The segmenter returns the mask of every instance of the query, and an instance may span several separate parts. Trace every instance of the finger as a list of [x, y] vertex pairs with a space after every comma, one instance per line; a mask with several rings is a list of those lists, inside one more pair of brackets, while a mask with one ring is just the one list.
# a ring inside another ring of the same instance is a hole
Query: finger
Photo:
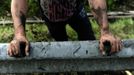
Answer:
[[19, 55], [18, 54], [19, 49], [17, 44], [15, 44], [13, 45], [14, 49], [13, 54], [15, 55]]
[[26, 43], [25, 52], [26, 56], [29, 56], [29, 43], [28, 42]]
[[117, 37], [117, 45], [118, 43], [117, 51], [120, 51], [122, 46], [122, 40], [121, 42], [120, 38]]
[[111, 53], [114, 53], [116, 49], [116, 41], [114, 40], [115, 41], [111, 41]]
[[119, 46], [120, 50], [119, 48], [120, 51], [123, 47], [123, 43], [121, 39], [119, 42]]
[[12, 54], [15, 55], [16, 50], [14, 44], [12, 44]]
[[100, 41], [99, 47], [100, 51], [102, 54], [103, 55], [105, 55], [104, 47], [103, 42], [104, 41]]
[[120, 42], [119, 47], [120, 45], [119, 49], [120, 47], [119, 51], [120, 50], [123, 48], [123, 44], [121, 39]]
[[115, 43], [114, 41], [115, 48], [114, 52], [118, 52], [118, 45], [119, 41], [117, 37], [113, 37], [115, 38]]
[[119, 48], [118, 51], [120, 51], [122, 47], [122, 42], [119, 38], [118, 45]]
[[116, 45], [115, 52], [118, 52], [119, 50], [119, 40], [116, 40], [116, 44], [115, 42]]
[[120, 51], [122, 46], [121, 47], [121, 42], [118, 42], [119, 49], [117, 50]]
[[10, 51], [9, 49], [10, 56], [11, 56], [15, 55], [13, 53], [14, 50], [13, 41], [11, 41], [10, 46]]
[[13, 42], [15, 43], [14, 46], [15, 49], [14, 54], [17, 55], [19, 54], [20, 50], [20, 46], [19, 42], [15, 41], [17, 42]]
[[16, 47], [17, 43], [14, 39], [11, 43], [12, 49], [12, 54], [15, 55], [16, 55], [16, 49], [17, 51]]
[[10, 55], [11, 56], [15, 55], [13, 53], [14, 48], [11, 42], [11, 46]]
[[12, 51], [12, 56], [15, 56], [14, 52], [16, 51], [16, 50], [13, 44], [12, 43], [12, 48], [11, 53]]
[[11, 44], [9, 44], [8, 49], [8, 55], [11, 56]]

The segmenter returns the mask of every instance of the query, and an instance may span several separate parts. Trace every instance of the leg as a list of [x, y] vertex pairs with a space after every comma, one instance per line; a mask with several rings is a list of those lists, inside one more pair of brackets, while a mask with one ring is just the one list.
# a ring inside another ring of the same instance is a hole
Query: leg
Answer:
[[48, 22], [46, 23], [49, 31], [52, 37], [57, 41], [67, 41], [68, 40], [67, 35], [65, 28], [65, 23], [58, 23], [60, 22], [53, 23], [49, 22], [48, 24]]
[[[38, 0], [38, 2], [41, 12], [41, 16], [44, 21], [45, 19], [45, 22], [52, 37], [57, 41], [67, 41], [68, 39], [67, 38], [67, 34], [65, 28], [65, 24], [67, 23], [61, 22], [50, 22], [48, 18], [43, 14], [44, 12], [42, 7], [40, 6], [42, 6], [41, 1], [42, 0]], [[45, 6], [44, 4], [43, 6]]]
[[83, 8], [79, 14], [72, 17], [69, 21], [69, 23], [73, 29], [77, 32], [78, 36], [78, 39], [81, 40], [95, 40], [94, 31], [93, 33], [92, 27], [89, 21], [85, 11], [84, 8]]
[[[94, 33], [92, 29], [91, 25], [85, 12], [84, 13], [84, 8], [79, 14], [72, 17], [69, 21], [70, 26], [76, 31], [78, 35], [78, 39], [81, 40], [95, 40], [96, 39], [94, 35]], [[85, 73], [83, 72], [77, 72], [77, 75], [85, 75]]]

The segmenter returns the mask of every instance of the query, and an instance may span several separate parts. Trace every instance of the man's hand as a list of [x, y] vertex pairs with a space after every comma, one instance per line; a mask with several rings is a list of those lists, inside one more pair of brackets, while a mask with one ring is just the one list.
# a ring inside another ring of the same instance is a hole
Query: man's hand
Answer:
[[26, 37], [25, 30], [25, 25], [26, 17], [28, 6], [27, 1], [29, 0], [12, 0], [11, 3], [11, 12], [13, 21], [14, 25], [13, 23], [14, 27], [14, 37], [15, 35], [14, 39], [10, 42], [8, 49], [8, 55], [10, 56], [14, 56], [19, 57], [29, 55], [28, 51], [29, 53], [29, 43]]
[[109, 42], [111, 47], [110, 46], [111, 50], [110, 48], [110, 54], [113, 53], [120, 51], [121, 47], [122, 47], [121, 40], [117, 37], [114, 36], [110, 33], [104, 33], [106, 34], [102, 34], [100, 38], [100, 40], [99, 47], [102, 54], [105, 55], [105, 49], [104, 51], [105, 48], [104, 43]]
[[10, 43], [8, 49], [8, 55], [11, 56], [19, 57], [24, 56], [28, 56], [29, 54], [29, 43], [26, 37], [24, 36], [18, 36], [14, 38]]
[[111, 46], [110, 54], [111, 53], [118, 52], [121, 48], [121, 42], [119, 38], [113, 36], [109, 31], [108, 19], [107, 14], [107, 5], [106, 7], [107, 3], [106, 5], [106, 0], [88, 0], [91, 8], [92, 13], [94, 16], [97, 22], [100, 27], [101, 36], [100, 39], [100, 47], [99, 45], [100, 49], [100, 50], [102, 53], [103, 55], [105, 53], [104, 49], [105, 47], [104, 46], [105, 42], [109, 42]]

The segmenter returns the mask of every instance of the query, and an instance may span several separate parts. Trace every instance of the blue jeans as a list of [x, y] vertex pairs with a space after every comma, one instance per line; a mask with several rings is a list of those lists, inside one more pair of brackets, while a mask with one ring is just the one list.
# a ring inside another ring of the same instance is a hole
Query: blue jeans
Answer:
[[65, 27], [66, 25], [67, 24], [68, 24], [76, 31], [78, 35], [78, 39], [81, 40], [94, 40], [96, 39], [94, 35], [94, 31], [93, 33], [92, 27], [89, 20], [87, 15], [83, 7], [80, 11], [81, 12], [76, 13], [70, 18], [66, 21], [56, 22], [50, 22], [44, 15], [43, 18], [44, 19], [47, 26], [52, 37], [57, 41], [67, 41], [68, 39], [68, 38]]

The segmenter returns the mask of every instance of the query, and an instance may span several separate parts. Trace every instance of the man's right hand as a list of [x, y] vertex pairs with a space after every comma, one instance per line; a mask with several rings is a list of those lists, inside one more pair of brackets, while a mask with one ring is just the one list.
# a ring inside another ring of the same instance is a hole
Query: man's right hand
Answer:
[[29, 54], [29, 43], [26, 37], [24, 36], [18, 36], [14, 38], [10, 43], [8, 49], [8, 55], [13, 57], [16, 56], [14, 57], [18, 57], [22, 56], [22, 52], [23, 54], [23, 56], [28, 56]]

